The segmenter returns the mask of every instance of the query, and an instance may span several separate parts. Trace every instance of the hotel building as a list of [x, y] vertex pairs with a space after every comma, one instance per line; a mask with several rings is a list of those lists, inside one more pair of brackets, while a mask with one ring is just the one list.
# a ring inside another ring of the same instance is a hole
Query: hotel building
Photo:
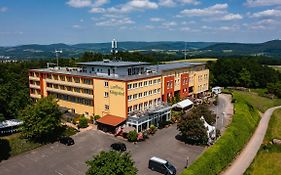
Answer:
[[79, 114], [83, 114], [87, 116], [100, 115], [101, 117], [97, 122], [100, 129], [114, 130], [117, 126], [124, 125], [135, 127], [139, 131], [146, 129], [152, 124], [157, 125], [162, 121], [170, 120], [171, 116], [171, 106], [166, 102], [177, 95], [182, 99], [190, 97], [197, 97], [208, 91], [209, 85], [209, 70], [205, 68], [205, 64], [201, 63], [188, 63], [184, 62], [158, 65], [151, 65], [145, 62], [131, 62], [105, 60], [93, 62], [84, 62], [78, 63], [79, 67], [72, 68], [64, 67], [60, 67], [37, 69], [31, 69], [29, 72], [30, 96], [35, 99], [37, 99], [51, 95], [57, 97], [59, 106], [67, 108], [73, 112]]

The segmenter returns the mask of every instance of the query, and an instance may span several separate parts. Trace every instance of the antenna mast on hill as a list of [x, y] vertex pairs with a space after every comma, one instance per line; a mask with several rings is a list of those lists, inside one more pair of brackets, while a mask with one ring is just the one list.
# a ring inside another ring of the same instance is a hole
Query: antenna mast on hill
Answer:
[[185, 41], [185, 46], [184, 55], [185, 61], [187, 56], [186, 49], [187, 46]]
[[112, 47], [111, 52], [114, 60], [116, 60], [116, 54], [118, 53], [117, 46], [117, 42], [114, 38], [112, 41]]
[[59, 58], [59, 52], [61, 55], [62, 51], [63, 50], [55, 50], [56, 58], [57, 62], [57, 66], [58, 68], [59, 64], [58, 58], [59, 60], [58, 56]]

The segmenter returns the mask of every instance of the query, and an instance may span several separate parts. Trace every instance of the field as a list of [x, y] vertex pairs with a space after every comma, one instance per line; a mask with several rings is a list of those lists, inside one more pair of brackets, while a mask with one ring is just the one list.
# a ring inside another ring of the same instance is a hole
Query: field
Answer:
[[277, 110], [276, 110], [271, 118], [267, 132], [264, 140], [264, 144], [261, 147], [255, 159], [245, 174], [248, 175], [261, 175], [276, 174], [280, 174], [281, 170], [281, 146], [275, 145], [270, 144], [270, 140], [271, 142], [273, 138], [276, 138], [281, 139], [281, 109]]
[[213, 61], [217, 61], [217, 58], [194, 58], [190, 59], [185, 59], [173, 61], [167, 61], [162, 63], [169, 63], [184, 62], [202, 62]]
[[259, 96], [258, 93], [260, 94], [261, 93], [262, 95], [263, 90], [259, 90], [261, 89], [254, 91], [252, 89], [252, 92], [247, 92], [239, 91], [239, 93], [237, 93], [237, 96], [240, 96], [242, 99], [242, 97], [249, 103], [259, 110], [259, 111], [264, 112], [269, 108], [272, 108], [270, 107], [281, 105], [281, 99], [272, 99], [265, 97]]
[[272, 66], [268, 66], [274, 69], [279, 71], [280, 73], [281, 71], [281, 65], [276, 65]]

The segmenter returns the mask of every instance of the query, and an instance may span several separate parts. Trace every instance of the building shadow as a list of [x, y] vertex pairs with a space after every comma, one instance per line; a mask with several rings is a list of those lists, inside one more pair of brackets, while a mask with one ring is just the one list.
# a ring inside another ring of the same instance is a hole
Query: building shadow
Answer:
[[8, 140], [4, 139], [1, 139], [0, 137], [0, 162], [3, 160], [7, 160], [10, 156], [11, 148]]

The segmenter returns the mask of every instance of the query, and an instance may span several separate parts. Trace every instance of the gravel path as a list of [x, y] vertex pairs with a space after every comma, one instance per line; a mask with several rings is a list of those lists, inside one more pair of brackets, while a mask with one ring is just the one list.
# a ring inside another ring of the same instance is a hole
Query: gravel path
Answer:
[[277, 106], [279, 107], [274, 107], [269, 109], [263, 114], [258, 126], [255, 132], [246, 146], [241, 153], [226, 170], [221, 174], [224, 175], [243, 175], [243, 174], [247, 169], [250, 165], [251, 163], [254, 159], [262, 143], [267, 130], [269, 121], [272, 114], [276, 109], [281, 108], [281, 106]]

